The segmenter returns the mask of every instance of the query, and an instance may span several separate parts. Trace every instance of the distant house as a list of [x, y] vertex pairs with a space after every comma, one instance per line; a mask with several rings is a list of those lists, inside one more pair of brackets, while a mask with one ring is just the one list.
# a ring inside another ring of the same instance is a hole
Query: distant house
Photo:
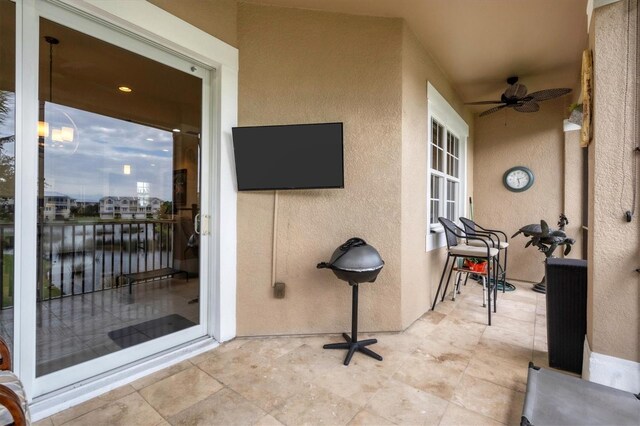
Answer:
[[120, 219], [137, 220], [157, 218], [158, 217], [162, 200], [156, 197], [127, 197], [105, 196], [100, 199], [99, 204], [100, 219]]
[[75, 205], [75, 200], [67, 195], [58, 192], [50, 191], [45, 191], [44, 202], [44, 215], [45, 221], [49, 221], [59, 219], [69, 219], [71, 212], [71, 207]]

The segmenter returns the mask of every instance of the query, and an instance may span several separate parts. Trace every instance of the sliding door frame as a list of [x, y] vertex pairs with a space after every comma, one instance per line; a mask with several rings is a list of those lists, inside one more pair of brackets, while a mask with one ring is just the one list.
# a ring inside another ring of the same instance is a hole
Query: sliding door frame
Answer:
[[[15, 370], [25, 385], [29, 400], [100, 377], [139, 361], [189, 341], [208, 336], [222, 342], [235, 337], [236, 237], [236, 195], [231, 144], [231, 129], [237, 121], [237, 50], [143, 0], [112, 0], [108, 2], [92, 0], [18, 0], [16, 11], [16, 139], [15, 276], [14, 345]], [[36, 125], [38, 118], [38, 80], [39, 20], [40, 16], [192, 74], [203, 78], [203, 124], [201, 138], [201, 201], [202, 233], [200, 253], [200, 301], [200, 325], [169, 335], [40, 377], [36, 377], [36, 280], [37, 238], [38, 150]]]

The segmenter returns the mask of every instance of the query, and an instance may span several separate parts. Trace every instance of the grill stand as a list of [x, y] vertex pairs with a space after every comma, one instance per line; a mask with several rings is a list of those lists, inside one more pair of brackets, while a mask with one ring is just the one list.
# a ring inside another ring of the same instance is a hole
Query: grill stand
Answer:
[[377, 339], [368, 339], [360, 341], [357, 340], [358, 305], [358, 283], [349, 280], [349, 284], [352, 288], [352, 330], [351, 337], [345, 333], [341, 334], [346, 341], [346, 343], [338, 343], [326, 344], [322, 347], [325, 349], [347, 349], [348, 351], [347, 355], [344, 361], [344, 365], [348, 366], [355, 352], [358, 351], [379, 361], [383, 361], [383, 357], [369, 349], [365, 347], [377, 343]]

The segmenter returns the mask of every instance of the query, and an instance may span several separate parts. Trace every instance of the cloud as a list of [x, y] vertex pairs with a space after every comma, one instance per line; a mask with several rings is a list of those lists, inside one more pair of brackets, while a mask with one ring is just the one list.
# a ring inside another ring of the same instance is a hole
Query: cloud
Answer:
[[[136, 196], [138, 182], [148, 182], [151, 196], [166, 200], [172, 200], [173, 158], [173, 136], [172, 132], [47, 102], [45, 106], [45, 121], [51, 123], [51, 127], [74, 127], [74, 143], [56, 143], [49, 138], [45, 140], [44, 172], [46, 190], [60, 192], [82, 201], [96, 201], [105, 195], [122, 196]], [[0, 123], [0, 137], [15, 134], [15, 114], [11, 110]], [[14, 155], [14, 143], [5, 145], [5, 154]], [[8, 91], [10, 109], [15, 110], [14, 94]], [[130, 165], [131, 174], [124, 175], [124, 165]]]
[[[172, 197], [173, 156], [173, 136], [171, 132], [63, 106], [46, 103], [45, 120], [57, 126], [72, 126], [71, 121], [75, 124], [74, 143], [57, 143], [47, 139], [45, 146], [45, 184], [47, 190], [61, 192], [79, 200], [94, 201], [105, 195], [122, 196], [135, 196], [137, 191], [137, 182], [149, 182], [150, 196], [170, 201]], [[131, 174], [125, 175], [123, 171], [125, 164], [131, 167]]]

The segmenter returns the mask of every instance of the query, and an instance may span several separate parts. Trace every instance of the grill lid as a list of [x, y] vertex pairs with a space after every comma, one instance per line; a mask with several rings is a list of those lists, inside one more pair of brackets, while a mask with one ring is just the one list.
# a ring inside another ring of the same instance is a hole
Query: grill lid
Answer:
[[375, 248], [369, 245], [362, 238], [351, 238], [336, 249], [328, 263], [322, 262], [317, 265], [318, 268], [328, 268], [334, 270], [339, 270], [353, 272], [368, 272], [382, 269], [384, 262]]

